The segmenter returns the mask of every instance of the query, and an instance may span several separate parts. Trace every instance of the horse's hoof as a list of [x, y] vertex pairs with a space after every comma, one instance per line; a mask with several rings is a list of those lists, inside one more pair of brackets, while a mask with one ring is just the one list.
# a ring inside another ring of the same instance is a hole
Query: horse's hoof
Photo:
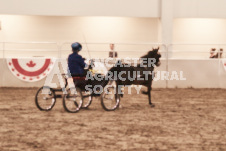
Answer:
[[155, 106], [152, 102], [150, 105], [151, 107], [155, 107]]

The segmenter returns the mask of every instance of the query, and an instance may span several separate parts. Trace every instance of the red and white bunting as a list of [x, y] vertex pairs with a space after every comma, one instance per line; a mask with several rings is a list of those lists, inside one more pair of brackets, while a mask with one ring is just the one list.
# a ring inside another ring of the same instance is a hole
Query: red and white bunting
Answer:
[[21, 80], [28, 82], [33, 82], [41, 80], [49, 74], [53, 68], [56, 59], [50, 58], [7, 58], [7, 64], [9, 68], [9, 69], [13, 74], [13, 75]]

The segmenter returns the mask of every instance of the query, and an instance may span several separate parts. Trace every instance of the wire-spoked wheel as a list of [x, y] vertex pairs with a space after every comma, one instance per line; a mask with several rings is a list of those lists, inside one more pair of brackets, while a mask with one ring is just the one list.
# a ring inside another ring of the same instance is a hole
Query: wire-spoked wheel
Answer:
[[116, 83], [116, 81], [109, 81], [108, 85], [105, 88], [102, 94], [101, 95], [101, 104], [104, 109], [104, 110], [109, 111], [113, 111], [119, 107], [120, 99], [120, 95], [118, 93], [118, 87]]
[[90, 91], [82, 91], [83, 101], [83, 102], [82, 108], [85, 109], [89, 109], [87, 108], [91, 105], [93, 97]]
[[64, 95], [63, 100], [63, 104], [64, 108], [67, 112], [74, 113], [78, 112], [82, 106], [83, 102], [83, 98], [82, 93], [80, 88], [76, 87], [77, 88], [68, 89], [67, 94]]
[[35, 102], [38, 109], [42, 111], [50, 111], [54, 106], [56, 102], [56, 97], [55, 93], [53, 89], [47, 86], [44, 86], [40, 88], [37, 92], [35, 98]]

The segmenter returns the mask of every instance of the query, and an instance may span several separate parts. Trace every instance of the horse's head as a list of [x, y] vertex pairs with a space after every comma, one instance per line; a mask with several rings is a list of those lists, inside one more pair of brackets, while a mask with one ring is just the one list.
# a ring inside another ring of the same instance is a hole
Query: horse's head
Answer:
[[160, 66], [161, 62], [160, 61], [161, 54], [157, 51], [159, 51], [159, 46], [158, 48], [154, 48], [145, 55], [140, 58], [151, 58], [155, 59], [155, 63], [153, 63], [157, 66]]

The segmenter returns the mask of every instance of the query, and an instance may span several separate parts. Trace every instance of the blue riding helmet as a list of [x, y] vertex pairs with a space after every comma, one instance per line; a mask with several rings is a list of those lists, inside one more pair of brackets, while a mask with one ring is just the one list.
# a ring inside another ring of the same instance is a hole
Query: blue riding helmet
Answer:
[[82, 49], [82, 45], [80, 43], [76, 42], [74, 43], [72, 43], [71, 46], [73, 51], [77, 51], [77, 52], [81, 50]]

